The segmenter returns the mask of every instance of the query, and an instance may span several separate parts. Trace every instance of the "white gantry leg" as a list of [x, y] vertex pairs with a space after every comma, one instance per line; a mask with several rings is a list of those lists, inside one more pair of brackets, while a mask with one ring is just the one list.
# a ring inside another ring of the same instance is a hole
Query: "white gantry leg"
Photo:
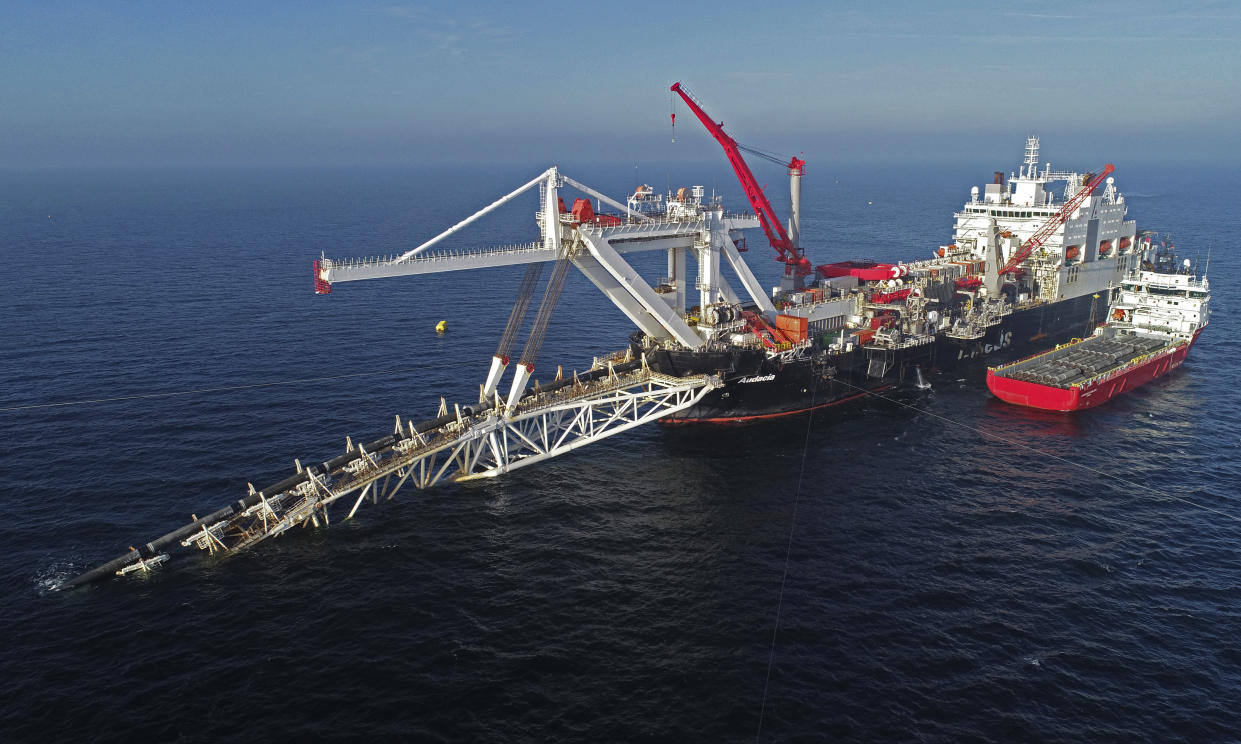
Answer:
[[618, 288], [599, 287], [623, 310], [624, 294], [638, 303], [648, 314], [656, 318], [664, 331], [686, 347], [694, 349], [703, 345], [704, 341], [650, 286], [621, 256], [609, 243], [607, 239], [583, 230], [580, 234], [591, 255], [613, 278]]
[[721, 252], [738, 277], [749, 296], [758, 306], [769, 323], [775, 323], [776, 310], [772, 301], [764, 291], [761, 285], [748, 266], [742, 259], [732, 239], [725, 233], [722, 243]]

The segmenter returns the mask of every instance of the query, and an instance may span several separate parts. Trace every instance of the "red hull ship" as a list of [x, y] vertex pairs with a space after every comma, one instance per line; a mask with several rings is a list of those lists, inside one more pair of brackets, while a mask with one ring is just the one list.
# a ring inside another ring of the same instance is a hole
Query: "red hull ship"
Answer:
[[1097, 330], [1093, 336], [1056, 347], [1055, 349], [987, 370], [987, 384], [992, 393], [1008, 403], [1047, 410], [1066, 412], [1091, 408], [1157, 378], [1180, 366], [1209, 319], [1209, 287], [1205, 275], [1200, 280], [1189, 272], [1188, 262], [1181, 273], [1142, 270], [1123, 281], [1109, 309], [1109, 322]]
[[1105, 338], [1096, 336], [1062, 346], [1052, 351], [1022, 360], [1014, 364], [988, 369], [987, 384], [992, 393], [1006, 402], [1040, 409], [1066, 412], [1094, 407], [1163, 375], [1181, 365], [1196, 337], [1190, 340], [1159, 346], [1153, 352], [1133, 345], [1133, 357], [1099, 374], [1078, 373], [1078, 379], [1058, 384], [1047, 384], [1034, 381], [1036, 372], [1022, 370], [1058, 360], [1051, 357], [1059, 352], [1068, 355], [1083, 352], [1103, 354], [1098, 348], [1091, 348], [1091, 343]]

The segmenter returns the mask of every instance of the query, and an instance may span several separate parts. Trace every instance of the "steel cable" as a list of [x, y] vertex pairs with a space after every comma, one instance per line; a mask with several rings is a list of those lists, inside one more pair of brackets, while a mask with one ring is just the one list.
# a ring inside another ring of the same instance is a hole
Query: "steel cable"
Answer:
[[511, 352], [513, 344], [521, 328], [525, 321], [532, 296], [543, 270], [544, 262], [537, 262], [528, 265], [519, 288], [517, 296], [505, 329], [496, 351], [496, 356], [502, 359], [507, 359]]
[[543, 343], [549, 323], [557, 304], [571, 265], [567, 248], [557, 261], [552, 274], [548, 281], [542, 301], [520, 359], [520, 363], [528, 365], [534, 364]]

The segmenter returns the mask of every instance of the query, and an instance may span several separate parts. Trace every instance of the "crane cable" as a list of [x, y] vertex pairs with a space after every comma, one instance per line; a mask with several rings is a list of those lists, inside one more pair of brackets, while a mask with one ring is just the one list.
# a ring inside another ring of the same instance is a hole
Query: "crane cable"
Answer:
[[676, 103], [677, 97], [675, 92], [670, 92], [671, 125], [672, 129], [672, 137], [671, 141], [675, 144], [676, 140], [675, 135], [676, 109]]
[[738, 149], [762, 158], [782, 166], [787, 166], [792, 159], [791, 157], [785, 157], [777, 155], [773, 153], [749, 146], [738, 143], [737, 145]]
[[[746, 152], [783, 166], [787, 166], [792, 159], [781, 156], [768, 151], [753, 147], [736, 143], [737, 148], [742, 151]], [[675, 132], [677, 95], [674, 91], [670, 95], [672, 138], [672, 143], [676, 142]]]
[[528, 265], [520, 285], [514, 305], [497, 349], [495, 356], [507, 361], [511, 352], [513, 344], [526, 318], [532, 296], [543, 270], [544, 262], [536, 262]]
[[819, 379], [819, 374], [814, 374], [812, 383], [810, 405], [803, 445], [803, 449], [790, 520], [782, 578], [780, 584], [767, 666], [755, 738], [756, 744], [760, 740], [774, 660], [778, 631], [781, 619], [783, 599], [788, 576], [795, 529], [797, 521], [797, 513], [805, 471]]
[[549, 322], [557, 304], [571, 265], [569, 257], [569, 247], [565, 246], [555, 265], [552, 274], [547, 283], [542, 301], [529, 336], [523, 349], [520, 360], [520, 364], [532, 366], [535, 362], [544, 340]]

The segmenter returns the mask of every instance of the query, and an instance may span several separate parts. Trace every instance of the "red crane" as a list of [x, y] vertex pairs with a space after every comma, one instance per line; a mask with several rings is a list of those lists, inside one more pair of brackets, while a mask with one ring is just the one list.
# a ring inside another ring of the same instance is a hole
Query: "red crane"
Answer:
[[[677, 81], [669, 89], [681, 98], [723, 148], [754, 211], [771, 245], [777, 252], [777, 260], [785, 264], [785, 275], [803, 277], [812, 273], [811, 266], [800, 247], [794, 244], [741, 154], [741, 149], [784, 164], [779, 160], [765, 153], [741, 146], [723, 130], [722, 124], [712, 120], [692, 96]], [[790, 174], [803, 172], [805, 161], [793, 156], [787, 165]]]
[[1015, 271], [1038, 247], [1065, 222], [1080, 205], [1103, 181], [1115, 169], [1112, 163], [1108, 163], [1099, 174], [1095, 175], [1087, 184], [1066, 201], [1059, 211], [1046, 222], [1029, 238], [1022, 245], [997, 273], [1001, 275]]

